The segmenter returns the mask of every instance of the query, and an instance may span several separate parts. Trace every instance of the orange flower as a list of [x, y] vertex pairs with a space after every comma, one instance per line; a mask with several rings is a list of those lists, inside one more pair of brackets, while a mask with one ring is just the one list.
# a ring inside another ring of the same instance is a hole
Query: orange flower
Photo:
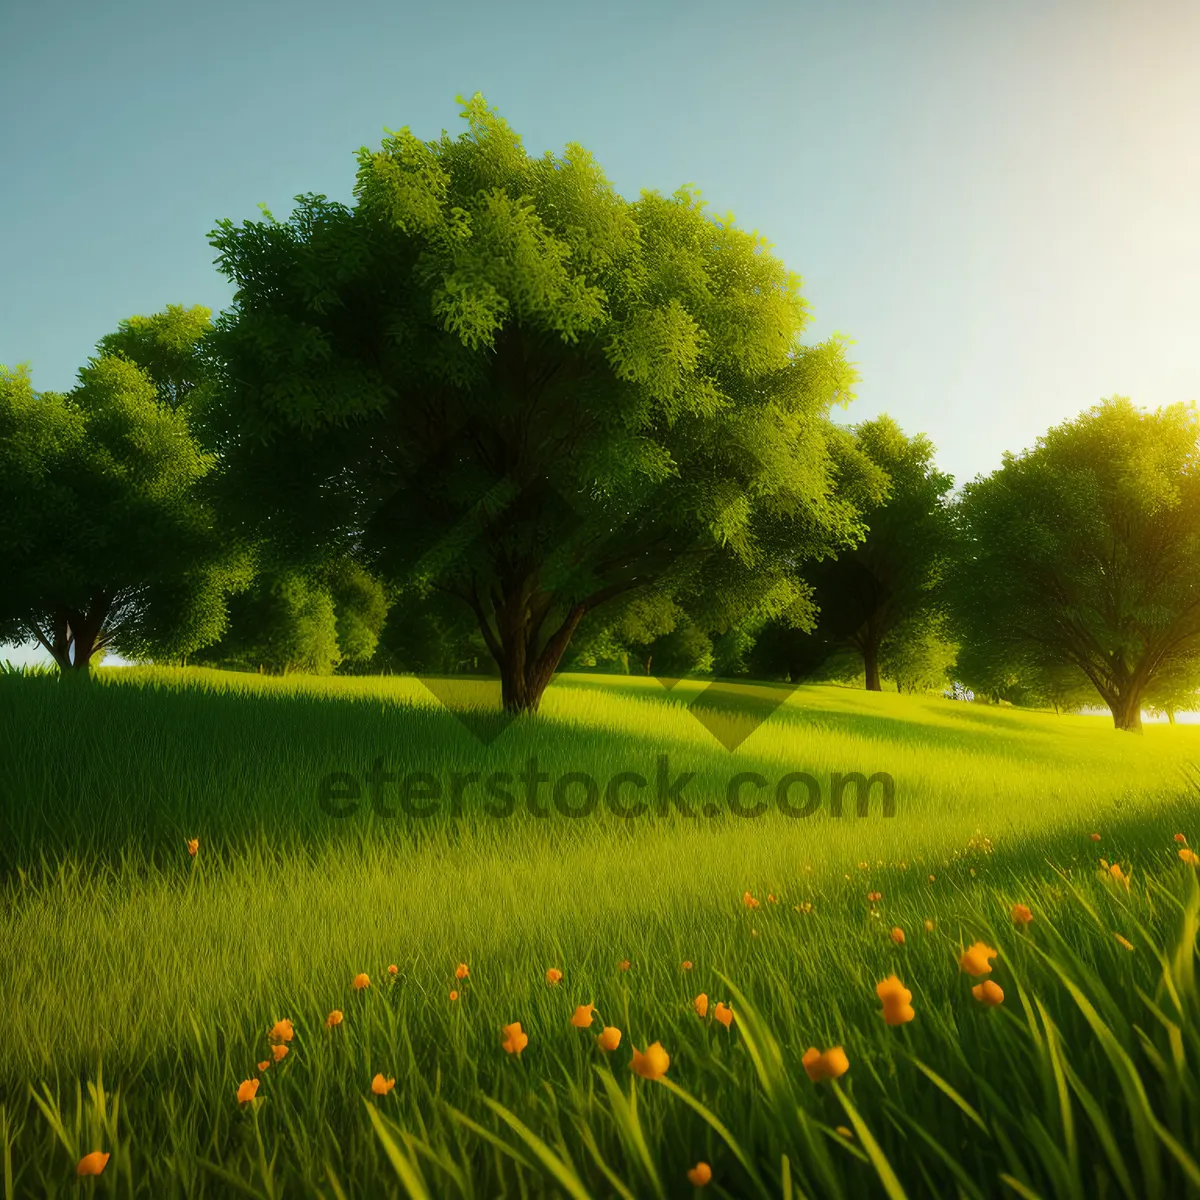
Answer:
[[373, 1077], [371, 1084], [371, 1089], [373, 1093], [380, 1096], [385, 1095], [393, 1089], [395, 1085], [395, 1078], [386, 1079], [380, 1072]]
[[723, 1002], [718, 1002], [714, 1010], [714, 1018], [728, 1029], [734, 1021], [734, 1011]]
[[461, 980], [467, 978], [469, 974], [469, 969], [466, 963], [460, 963], [456, 966], [455, 975], [456, 979]]
[[248, 1103], [254, 1099], [258, 1090], [260, 1082], [258, 1079], [251, 1079], [242, 1082], [239, 1086], [237, 1093], [237, 1099], [240, 1104]]
[[708, 1012], [709, 1002], [707, 994], [702, 993], [697, 996], [693, 1002], [693, 1006], [698, 1016], [702, 1019], [706, 1017]]
[[265, 1060], [257, 1063], [257, 1068], [261, 1073], [269, 1068], [271, 1064], [271, 1060]]
[[563, 973], [558, 968], [551, 968], [546, 971], [545, 979], [549, 985], [557, 985], [563, 977]]
[[110, 1157], [109, 1153], [95, 1151], [87, 1154], [79, 1160], [76, 1169], [77, 1176], [98, 1176], [103, 1171]]
[[187, 848], [189, 856], [194, 857], [197, 855], [199, 843], [199, 839], [194, 838], [187, 841]]
[[915, 1011], [911, 1004], [912, 994], [910, 990], [906, 989], [898, 978], [894, 974], [877, 984], [876, 992], [883, 1005], [882, 1014], [887, 1024], [893, 1026], [909, 1022], [915, 1018]]
[[972, 988], [972, 994], [977, 1001], [986, 1007], [994, 1007], [1000, 1005], [1004, 1000], [1004, 991], [993, 980], [987, 980]]
[[872, 891], [867, 894], [867, 898], [869, 902], [874, 903], [880, 901], [882, 898], [882, 893], [878, 891]]
[[386, 968], [390, 976], [395, 977], [398, 973], [398, 968], [396, 964], [391, 964]]
[[528, 1044], [528, 1036], [523, 1031], [520, 1023], [516, 1022], [503, 1027], [504, 1039], [502, 1043], [503, 1048], [507, 1053], [519, 1055]]
[[1011, 917], [1014, 923], [1020, 926], [1028, 926], [1031, 922], [1033, 918], [1032, 912], [1026, 905], [1017, 903], [1013, 905], [1011, 909]]
[[352, 985], [355, 990], [362, 990], [368, 988], [370, 984], [369, 976], [365, 973], [360, 973], [353, 978]]
[[924, 927], [926, 932], [933, 932], [935, 928], [935, 924], [931, 919], [926, 919], [924, 923]]
[[891, 940], [898, 945], [903, 945], [905, 942], [905, 935], [903, 930], [899, 927], [895, 927], [891, 929], [890, 934]]
[[935, 882], [936, 877], [933, 873], [928, 876], [928, 882], [932, 883]]
[[1183, 833], [1176, 833], [1174, 836], [1174, 841], [1178, 844], [1183, 845], [1187, 845], [1187, 839]]
[[1109, 868], [1109, 878], [1115, 883], [1122, 885], [1128, 891], [1130, 888], [1130, 876], [1124, 873], [1119, 863], [1114, 862]]
[[992, 968], [989, 959], [998, 956], [998, 951], [989, 947], [984, 942], [974, 942], [961, 956], [959, 961], [960, 969], [969, 975], [978, 976], [990, 974]]
[[1131, 942], [1122, 935], [1118, 933], [1114, 933], [1115, 938], [1119, 944], [1129, 951], [1135, 951], [1135, 946]]
[[1091, 841], [1096, 842], [1101, 841], [1101, 836], [1098, 832], [1094, 832], [1089, 835]]
[[759, 908], [759, 903], [748, 890], [743, 895], [743, 902], [745, 906], [751, 909]]
[[595, 1037], [597, 1044], [602, 1051], [609, 1052], [616, 1050], [620, 1044], [621, 1038], [621, 1031], [614, 1027], [604, 1027], [601, 1033]]
[[626, 959], [627, 960], [622, 960], [619, 964], [619, 969], [626, 972], [630, 970], [631, 966], [630, 960]]
[[449, 998], [452, 1002], [457, 1000], [459, 995], [458, 991], [452, 989], [449, 993]]
[[693, 968], [693, 963], [689, 960], [684, 960], [681, 965], [681, 969], [687, 971], [691, 971]]
[[694, 1167], [687, 1170], [686, 1174], [689, 1181], [695, 1187], [704, 1187], [712, 1180], [712, 1172], [711, 1167], [706, 1163], [700, 1160]]
[[838, 1078], [849, 1069], [848, 1059], [842, 1047], [836, 1046], [822, 1052], [813, 1047], [807, 1049], [802, 1058], [802, 1063], [811, 1081], [817, 1083]]
[[326, 1025], [328, 1029], [341, 1024], [344, 1016], [340, 1010], [332, 1010], [329, 1014], [326, 1020]]
[[286, 1044], [280, 1043], [272, 1047], [273, 1060], [277, 1063], [281, 1061], [289, 1052], [289, 1048]]
[[668, 1054], [658, 1041], [648, 1045], [645, 1053], [639, 1052], [635, 1047], [631, 1064], [631, 1069], [641, 1077], [651, 1080], [661, 1079], [667, 1072], [670, 1062], [670, 1058]]
[[1200, 856], [1194, 851], [1185, 847], [1180, 849], [1178, 853], [1181, 860], [1187, 865], [1195, 867], [1200, 866]]
[[268, 1035], [269, 1040], [274, 1041], [290, 1041], [294, 1036], [294, 1032], [293, 1025], [290, 1019], [282, 1019], [275, 1024]]
[[774, 894], [768, 894], [767, 899], [769, 903], [776, 904], [778, 903], [778, 901]]
[[576, 1006], [575, 1014], [570, 1018], [570, 1022], [574, 1027], [584, 1029], [590, 1028], [593, 1022], [593, 1018], [594, 1004]]

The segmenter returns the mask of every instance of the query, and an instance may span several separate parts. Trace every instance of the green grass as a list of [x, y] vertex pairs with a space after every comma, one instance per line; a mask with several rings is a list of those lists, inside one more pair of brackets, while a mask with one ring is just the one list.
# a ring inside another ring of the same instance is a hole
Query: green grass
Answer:
[[[74, 1163], [90, 1149], [114, 1153], [94, 1190], [127, 1196], [691, 1196], [686, 1168], [710, 1162], [717, 1196], [823, 1196], [1200, 1196], [1200, 1003], [1194, 982], [1198, 888], [1171, 835], [1200, 843], [1196, 795], [1186, 772], [1200, 757], [1200, 727], [1149, 726], [1142, 737], [1116, 734], [1106, 722], [816, 686], [786, 694], [770, 685], [729, 687], [702, 722], [687, 707], [704, 685], [577, 675], [556, 680], [537, 718], [517, 721], [485, 745], [413, 679], [272, 679], [204, 671], [102, 670], [94, 687], [64, 687], [52, 679], [0, 677], [0, 865], [5, 887], [0, 915], [0, 1142], [7, 1195], [74, 1195]], [[487, 815], [478, 786], [425, 819], [360, 810], [335, 820], [317, 803], [322, 779], [337, 771], [365, 778], [376, 758], [394, 773], [518, 773], [531, 757], [547, 775], [640, 773], [651, 781], [652, 812], [627, 820], [600, 806], [591, 816]], [[822, 785], [822, 807], [808, 819], [731, 814], [725, 785], [743, 771], [769, 781], [807, 771]], [[832, 773], [885, 772], [895, 779], [895, 814], [828, 812]], [[983, 1010], [957, 964], [962, 947], [980, 938], [995, 947], [1004, 1005]], [[291, 1054], [263, 1074], [258, 1101], [241, 1108], [234, 1093], [267, 1054], [266, 1030], [281, 1016], [296, 1022]], [[882, 1023], [874, 984], [895, 972], [913, 992], [917, 1019], [896, 1029]], [[658, 809], [652, 789], [659, 755], [694, 778], [683, 791], [700, 815]], [[837, 1084], [812, 1085], [799, 1062], [806, 1047], [844, 1045], [852, 1067]], [[611, 1057], [568, 1021], [577, 1004], [589, 1003], [624, 1036]], [[634, 1078], [629, 1050], [658, 1040], [672, 1056], [665, 1083]], [[699, 991], [734, 1004], [730, 1031], [697, 1018], [690, 1003]], [[519, 1060], [500, 1049], [501, 1026], [519, 1020], [531, 1039]], [[1130, 890], [1096, 878], [1101, 855], [1133, 872]], [[1027, 932], [1008, 920], [1016, 900], [1036, 913]], [[397, 1079], [387, 1097], [370, 1094], [376, 1071]], [[449, 1001], [459, 960], [471, 974]]]

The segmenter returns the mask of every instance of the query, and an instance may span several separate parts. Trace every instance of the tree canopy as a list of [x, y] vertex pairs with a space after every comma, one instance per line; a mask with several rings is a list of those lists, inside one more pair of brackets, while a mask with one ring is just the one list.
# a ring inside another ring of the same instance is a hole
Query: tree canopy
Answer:
[[1200, 418], [1194, 405], [1176, 404], [1149, 413], [1116, 396], [1051, 430], [1025, 455], [1006, 454], [1001, 469], [966, 486], [959, 510], [965, 550], [954, 580], [956, 620], [966, 648], [979, 661], [1051, 673], [1082, 674], [1110, 709], [1117, 729], [1139, 730], [1141, 707], [1168, 683], [1173, 690], [1200, 682]]
[[714, 610], [759, 612], [803, 623], [813, 612], [800, 567], [809, 559], [862, 538], [861, 508], [882, 494], [883, 474], [828, 417], [831, 406], [851, 400], [855, 375], [838, 336], [814, 347], [798, 341], [809, 315], [798, 282], [758, 237], [706, 217], [691, 190], [621, 199], [582, 147], [570, 143], [565, 157], [530, 158], [513, 131], [476, 96], [463, 107], [470, 132], [424, 144], [404, 128], [377, 151], [359, 150], [354, 209], [306, 194], [289, 221], [221, 222], [211, 237], [221, 270], [238, 285], [234, 302], [204, 339], [214, 384], [200, 403], [208, 436], [237, 486], [242, 511], [289, 554], [351, 553], [392, 585], [442, 591], [468, 607], [500, 669], [506, 707], [533, 709], [582, 618], [600, 606], [639, 591], [706, 596]]
[[142, 368], [154, 383], [160, 404], [174, 410], [188, 403], [203, 379], [204, 360], [201, 350], [201, 340], [211, 327], [211, 309], [198, 305], [186, 308], [180, 305], [168, 305], [164, 311], [147, 316], [136, 315], [120, 322], [117, 331], [101, 338], [96, 347], [101, 355], [113, 355], [127, 359]]
[[854, 427], [855, 442], [863, 455], [879, 469], [886, 482], [886, 492], [864, 506], [862, 519], [868, 531], [861, 543], [838, 551], [807, 567], [804, 576], [812, 587], [819, 615], [807, 638], [781, 628], [764, 629], [758, 660], [765, 661], [773, 652], [795, 681], [832, 670], [841, 677], [849, 654], [858, 660], [851, 674], [863, 674], [868, 690], [880, 690], [884, 661], [905, 680], [926, 683], [939, 671], [927, 661], [941, 640], [944, 607], [939, 586], [953, 558], [953, 526], [949, 496], [954, 480], [934, 467], [934, 447], [925, 435], [906, 436], [894, 420], [885, 415]]

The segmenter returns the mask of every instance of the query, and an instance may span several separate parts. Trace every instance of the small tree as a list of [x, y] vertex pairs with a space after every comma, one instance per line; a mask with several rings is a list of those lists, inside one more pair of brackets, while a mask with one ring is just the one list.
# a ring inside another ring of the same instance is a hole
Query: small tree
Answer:
[[967, 486], [959, 509], [965, 548], [955, 579], [956, 628], [969, 652], [984, 660], [1044, 673], [1071, 668], [1085, 676], [1112, 713], [1117, 730], [1140, 730], [1142, 706], [1166, 678], [1200, 683], [1200, 421], [1195, 406], [1178, 404], [1149, 413], [1135, 408], [1127, 398], [1114, 398], [1051, 430], [1022, 456], [1006, 454], [1000, 470]]
[[51, 655], [64, 675], [86, 678], [96, 656], [110, 647], [128, 658], [180, 657], [218, 637], [225, 622], [225, 593], [244, 579], [245, 563], [239, 548], [221, 535], [212, 508], [201, 498], [201, 485], [213, 468], [213, 458], [201, 451], [184, 413], [164, 407], [149, 376], [128, 359], [104, 354], [79, 372], [80, 385], [68, 394], [34, 392], [24, 365], [13, 374], [0, 366], [0, 506], [6, 517], [0, 528], [0, 639], [19, 643], [32, 635]]
[[367, 663], [376, 653], [381, 632], [386, 622], [390, 601], [381, 582], [351, 558], [333, 562], [326, 570], [325, 577], [335, 611], [335, 627], [340, 663], [356, 665]]
[[889, 493], [864, 511], [868, 532], [864, 542], [813, 565], [806, 573], [820, 610], [815, 637], [830, 650], [851, 650], [859, 657], [867, 690], [881, 690], [882, 658], [890, 639], [920, 640], [940, 621], [943, 610], [938, 586], [951, 558], [953, 528], [947, 497], [954, 481], [933, 466], [933, 446], [923, 434], [908, 439], [894, 421], [886, 415], [859, 425], [855, 431], [859, 448], [889, 479]]
[[389, 609], [371, 665], [373, 669], [390, 673], [414, 673], [430, 676], [450, 675], [460, 673], [487, 674], [490, 665], [494, 671], [494, 664], [471, 612], [446, 594], [436, 593], [423, 597], [411, 589], [397, 594]]
[[881, 676], [895, 681], [898, 692], [913, 693], [944, 689], [949, 681], [956, 657], [956, 646], [948, 639], [942, 621], [920, 618], [912, 622], [903, 624], [892, 631], [882, 645], [879, 661]]
[[373, 658], [388, 611], [388, 602], [381, 584], [353, 560], [338, 560], [315, 568], [285, 567], [275, 564], [261, 568], [250, 586], [229, 600], [229, 624], [223, 638], [200, 653], [199, 661], [221, 666], [279, 674], [296, 672], [327, 676], [344, 664], [354, 667]]
[[1200, 664], [1184, 663], [1182, 667], [1165, 673], [1152, 683], [1146, 693], [1146, 707], [1153, 715], [1165, 715], [1173, 726], [1177, 714], [1200, 710]]

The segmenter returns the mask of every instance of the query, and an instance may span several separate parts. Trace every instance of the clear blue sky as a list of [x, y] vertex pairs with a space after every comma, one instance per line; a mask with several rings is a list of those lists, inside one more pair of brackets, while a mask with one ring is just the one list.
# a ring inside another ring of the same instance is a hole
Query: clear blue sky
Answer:
[[233, 297], [205, 237], [219, 218], [257, 219], [259, 201], [283, 218], [297, 193], [314, 191], [351, 204], [356, 150], [407, 124], [423, 140], [466, 130], [454, 94], [481, 91], [536, 155], [582, 142], [624, 197], [696, 183], [716, 216], [732, 211], [739, 226], [765, 234], [788, 267], [801, 275], [815, 315], [807, 340], [845, 332], [863, 379], [845, 421], [890, 412], [907, 431], [930, 434], [941, 466], [962, 482], [1032, 443], [1043, 430], [1116, 392], [1150, 407], [1200, 396], [1200, 7], [1194, 0], [863, 0], [845, 4], [744, 0], [737, 7], [700, 0], [424, 4], [241, 0], [189, 5], [133, 0], [54, 0], [22, 5], [0, 7], [5, 69], [0, 74], [0, 364], [30, 363], [36, 389], [67, 390], [98, 339], [124, 318], [176, 303], [222, 309]]

